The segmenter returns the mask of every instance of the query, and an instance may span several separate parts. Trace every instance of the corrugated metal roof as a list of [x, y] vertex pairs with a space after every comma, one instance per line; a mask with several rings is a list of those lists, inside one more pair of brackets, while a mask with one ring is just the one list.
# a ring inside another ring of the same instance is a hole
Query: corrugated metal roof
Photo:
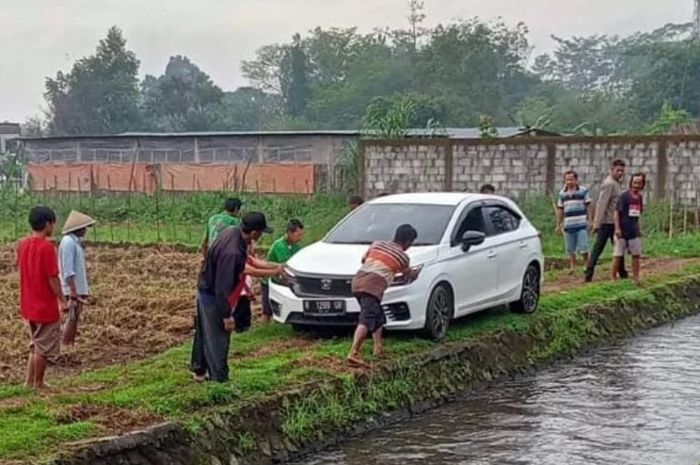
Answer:
[[20, 128], [21, 130], [20, 124], [16, 123], [4, 122], [0, 122], [0, 134], [20, 134]]
[[[451, 139], [481, 139], [481, 130], [478, 128], [438, 128], [436, 129], [410, 129], [408, 132], [409, 136], [416, 137], [447, 137]], [[496, 129], [498, 138], [506, 138], [519, 136], [534, 133], [534, 135], [545, 135], [556, 136], [560, 134], [548, 131], [523, 127], [498, 127]]]
[[360, 135], [360, 132], [355, 130], [303, 130], [301, 131], [229, 131], [177, 132], [173, 133], [159, 132], [127, 132], [115, 134], [91, 135], [69, 135], [38, 137], [25, 137], [21, 140], [32, 140], [36, 139], [49, 140], [54, 139], [58, 140], [75, 139], [97, 139], [122, 138], [126, 139], [133, 138], [168, 138], [183, 137], [187, 138], [196, 137], [237, 137], [280, 136], [337, 136], [356, 137]]
[[[139, 138], [183, 138], [199, 137], [203, 138], [212, 137], [265, 137], [288, 136], [311, 136], [359, 137], [363, 134], [367, 134], [367, 131], [351, 130], [303, 130], [297, 131], [282, 130], [278, 131], [226, 131], [192, 132], [157, 133], [151, 132], [130, 132], [108, 135], [74, 135], [39, 137], [23, 137], [22, 140], [37, 140], [103, 139], [116, 138], [120, 139]], [[419, 129], [408, 129], [408, 137], [426, 137], [460, 139], [481, 139], [481, 132], [479, 128], [451, 128]], [[555, 136], [560, 134], [536, 129], [513, 127], [501, 127], [497, 129], [499, 139], [530, 134]]]

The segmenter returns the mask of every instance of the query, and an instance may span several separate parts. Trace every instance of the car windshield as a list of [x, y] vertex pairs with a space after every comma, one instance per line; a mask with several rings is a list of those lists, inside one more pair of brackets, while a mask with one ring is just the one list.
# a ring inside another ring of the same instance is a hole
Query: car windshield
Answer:
[[367, 204], [355, 211], [330, 232], [324, 242], [336, 244], [369, 244], [375, 241], [386, 240], [393, 240], [396, 229], [401, 225], [410, 224], [415, 228], [418, 234], [414, 246], [438, 244], [442, 238], [455, 207], [446, 205], [408, 204]]

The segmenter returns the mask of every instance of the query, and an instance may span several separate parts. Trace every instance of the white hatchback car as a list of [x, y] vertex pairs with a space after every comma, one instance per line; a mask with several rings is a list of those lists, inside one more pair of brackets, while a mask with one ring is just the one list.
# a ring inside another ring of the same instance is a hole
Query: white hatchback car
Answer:
[[417, 330], [424, 329], [430, 337], [439, 340], [445, 336], [451, 320], [474, 312], [507, 304], [515, 312], [533, 313], [538, 306], [544, 266], [539, 233], [513, 201], [500, 196], [460, 193], [418, 193], [385, 196], [369, 201], [345, 217], [320, 241], [303, 249], [289, 261], [283, 278], [271, 282], [270, 297], [274, 320], [299, 327], [356, 325], [360, 309], [351, 291], [351, 282], [369, 245], [376, 240], [392, 240], [397, 226], [410, 223], [418, 232], [417, 240], [408, 251], [412, 266], [418, 269], [418, 277], [411, 281], [404, 276], [398, 276], [386, 292], [382, 303], [387, 317], [386, 329]]

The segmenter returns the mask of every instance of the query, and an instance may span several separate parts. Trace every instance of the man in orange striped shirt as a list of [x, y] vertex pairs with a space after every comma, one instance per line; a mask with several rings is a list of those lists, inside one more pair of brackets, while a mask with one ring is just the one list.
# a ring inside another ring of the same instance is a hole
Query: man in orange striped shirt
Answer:
[[368, 335], [372, 334], [374, 345], [374, 355], [379, 356], [383, 354], [382, 343], [382, 334], [386, 319], [381, 303], [385, 291], [392, 283], [397, 274], [411, 273], [409, 256], [404, 252], [413, 244], [417, 236], [417, 231], [410, 225], [406, 224], [400, 226], [396, 231], [394, 241], [379, 241], [372, 244], [362, 259], [362, 266], [355, 276], [352, 283], [352, 290], [360, 305], [360, 315], [348, 361], [351, 366], [367, 366], [361, 359], [360, 352], [362, 346]]

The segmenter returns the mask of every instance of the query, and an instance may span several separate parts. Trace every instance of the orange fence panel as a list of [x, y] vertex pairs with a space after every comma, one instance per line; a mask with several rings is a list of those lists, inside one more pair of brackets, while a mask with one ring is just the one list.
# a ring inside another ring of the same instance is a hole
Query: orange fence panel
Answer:
[[85, 163], [81, 164], [52, 165], [46, 164], [29, 164], [26, 169], [32, 180], [33, 190], [38, 191], [52, 190], [66, 192], [88, 192], [92, 191], [154, 193], [159, 183], [161, 189], [168, 191], [193, 192], [220, 191], [240, 191], [264, 193], [297, 194], [312, 194], [315, 188], [315, 170], [313, 164], [251, 164], [246, 168], [246, 164], [167, 164], [151, 165], [142, 163], [132, 164]]
[[154, 166], [142, 163], [130, 164], [118, 164], [96, 163], [92, 165], [94, 182], [97, 189], [112, 192], [128, 192], [151, 193], [155, 192], [157, 178]]
[[160, 184], [162, 189], [170, 191], [198, 191], [243, 190], [249, 192], [272, 193], [286, 193], [309, 194], [314, 192], [314, 166], [310, 164], [299, 165], [281, 164], [250, 164], [247, 169], [245, 164], [160, 164]]
[[30, 178], [31, 186], [34, 191], [83, 192], [91, 192], [91, 164], [46, 165], [29, 163], [26, 168], [28, 174]]

